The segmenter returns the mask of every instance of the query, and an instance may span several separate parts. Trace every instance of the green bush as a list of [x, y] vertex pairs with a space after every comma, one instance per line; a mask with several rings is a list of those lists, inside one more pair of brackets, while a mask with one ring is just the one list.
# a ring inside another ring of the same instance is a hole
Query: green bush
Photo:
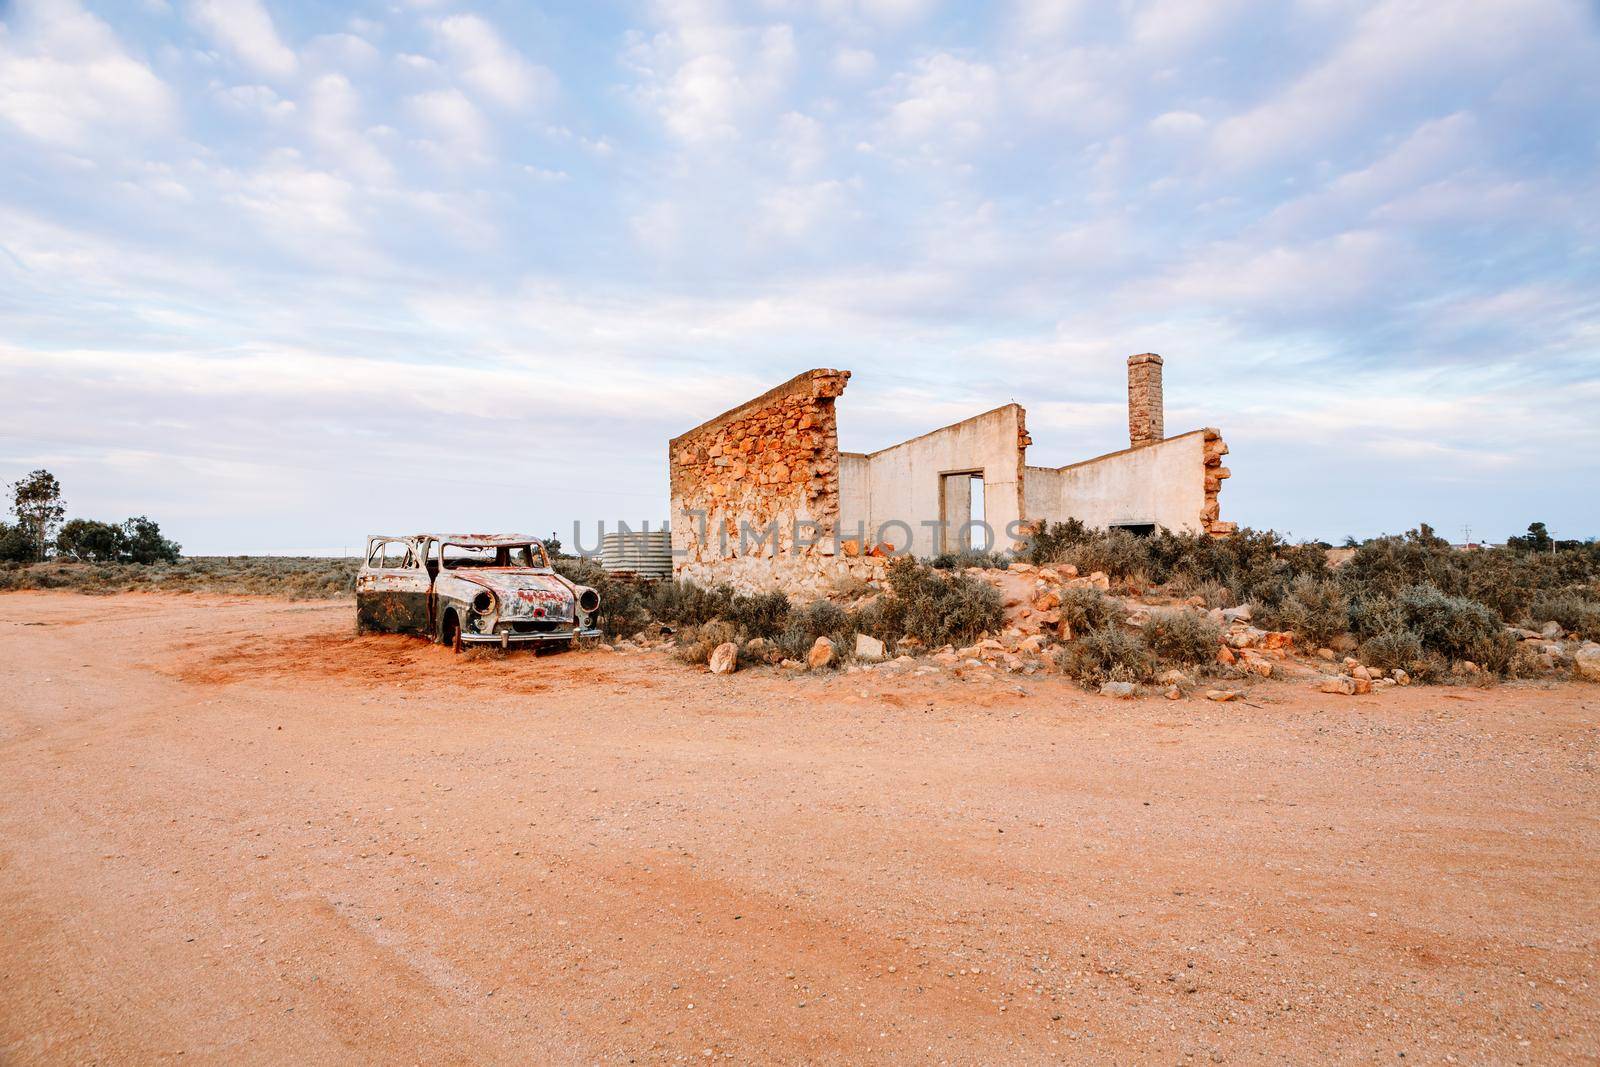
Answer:
[[1154, 612], [1143, 628], [1142, 635], [1145, 646], [1160, 664], [1175, 666], [1190, 666], [1213, 663], [1222, 644], [1221, 628], [1209, 616], [1189, 611]]
[[1439, 657], [1427, 655], [1419, 636], [1410, 630], [1398, 629], [1375, 634], [1360, 645], [1359, 657], [1364, 664], [1387, 671], [1403, 669], [1419, 680], [1432, 680], [1445, 672], [1447, 665]]
[[1600, 603], [1573, 592], [1544, 594], [1533, 601], [1530, 608], [1529, 617], [1537, 624], [1556, 622], [1565, 630], [1587, 640], [1600, 641]]
[[835, 644], [838, 657], [836, 663], [851, 656], [856, 628], [856, 620], [836, 604], [823, 600], [810, 603], [792, 613], [785, 629], [774, 636], [774, 642], [786, 658], [804, 660], [819, 637], [827, 637]]
[[928, 565], [936, 569], [945, 570], [958, 570], [971, 567], [986, 569], [1006, 569], [1013, 560], [1008, 554], [991, 551], [943, 552], [928, 561]]
[[893, 561], [888, 568], [888, 594], [878, 600], [870, 620], [874, 634], [887, 641], [910, 635], [928, 647], [969, 643], [985, 632], [1000, 629], [1004, 616], [1002, 601], [998, 591], [986, 582], [960, 572], [941, 572], [906, 556]]
[[766, 593], [749, 595], [736, 594], [731, 600], [726, 611], [726, 618], [744, 634], [746, 640], [756, 637], [773, 639], [787, 627], [791, 611], [791, 605], [787, 596], [778, 590]]
[[742, 637], [732, 624], [717, 619], [688, 629], [681, 636], [672, 651], [674, 656], [682, 662], [699, 666], [707, 665], [715, 649], [728, 641], [742, 646]]
[[1067, 633], [1075, 635], [1119, 625], [1126, 619], [1128, 611], [1121, 601], [1106, 595], [1098, 589], [1086, 586], [1069, 586], [1062, 589], [1060, 611], [1063, 623], [1067, 625]]
[[1326, 646], [1349, 629], [1350, 600], [1336, 581], [1304, 573], [1293, 579], [1280, 599], [1274, 604], [1257, 604], [1253, 614], [1257, 621], [1271, 629], [1293, 631], [1303, 647], [1314, 648]]
[[1039, 565], [1064, 561], [1068, 549], [1096, 535], [1080, 520], [1073, 518], [1064, 522], [1042, 523], [1025, 541], [1019, 553], [1020, 559]]
[[1435, 653], [1449, 660], [1469, 660], [1492, 672], [1502, 673], [1510, 661], [1516, 642], [1495, 612], [1477, 602], [1444, 594], [1432, 585], [1416, 585], [1403, 590], [1398, 598], [1407, 628], [1418, 636], [1425, 651]]
[[1094, 688], [1111, 681], [1138, 683], [1152, 681], [1156, 668], [1155, 659], [1141, 638], [1114, 625], [1088, 631], [1059, 650], [1056, 656], [1056, 664], [1064, 674], [1081, 682], [1085, 687]]
[[1136, 576], [1152, 577], [1152, 566], [1146, 539], [1124, 530], [1115, 529], [1081, 541], [1066, 550], [1063, 557], [1064, 562], [1073, 564], [1082, 575], [1100, 571], [1115, 580]]

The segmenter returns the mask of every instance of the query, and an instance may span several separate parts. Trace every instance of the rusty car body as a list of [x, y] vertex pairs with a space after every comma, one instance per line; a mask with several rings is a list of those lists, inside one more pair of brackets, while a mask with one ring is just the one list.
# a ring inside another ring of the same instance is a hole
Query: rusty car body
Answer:
[[576, 584], [556, 572], [540, 539], [523, 535], [456, 534], [417, 534], [400, 536], [373, 535], [367, 539], [366, 553], [356, 579], [357, 631], [419, 634], [457, 649], [473, 644], [570, 646], [575, 638], [597, 636], [598, 595], [594, 589]]

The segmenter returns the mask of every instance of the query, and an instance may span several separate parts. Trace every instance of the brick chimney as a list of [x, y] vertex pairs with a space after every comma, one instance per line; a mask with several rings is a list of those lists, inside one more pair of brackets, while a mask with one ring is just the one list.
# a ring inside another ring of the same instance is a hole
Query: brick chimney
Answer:
[[1153, 353], [1145, 353], [1128, 357], [1128, 412], [1131, 447], [1139, 447], [1164, 440], [1164, 410], [1162, 376], [1163, 357]]

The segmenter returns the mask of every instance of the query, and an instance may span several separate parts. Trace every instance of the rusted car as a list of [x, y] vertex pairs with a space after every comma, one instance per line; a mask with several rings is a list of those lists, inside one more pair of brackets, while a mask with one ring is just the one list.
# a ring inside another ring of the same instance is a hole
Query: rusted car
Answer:
[[481, 535], [419, 534], [406, 536], [372, 536], [367, 539], [366, 554], [356, 579], [357, 625], [360, 632], [391, 632], [419, 634], [458, 650], [469, 644], [538, 644], [568, 648], [575, 638], [598, 636], [599, 597], [594, 589], [574, 583], [554, 571], [541, 540], [523, 535]]

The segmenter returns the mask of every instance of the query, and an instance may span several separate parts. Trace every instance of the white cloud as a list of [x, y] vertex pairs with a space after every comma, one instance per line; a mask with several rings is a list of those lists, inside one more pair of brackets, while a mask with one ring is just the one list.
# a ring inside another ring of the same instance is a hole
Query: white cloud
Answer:
[[20, 5], [12, 22], [0, 22], [0, 117], [35, 139], [70, 148], [88, 148], [107, 136], [154, 133], [169, 128], [175, 120], [176, 104], [168, 86], [142, 63], [129, 55], [110, 27], [69, 0], [38, 0]]
[[827, 132], [823, 125], [814, 118], [798, 112], [787, 112], [779, 118], [776, 129], [775, 145], [786, 166], [793, 173], [810, 173], [819, 168], [827, 158]]
[[452, 15], [433, 23], [434, 34], [460, 80], [482, 97], [498, 105], [513, 109], [525, 107], [548, 98], [555, 89], [555, 77], [548, 69], [531, 63], [514, 48], [505, 42], [491, 24], [477, 15]]
[[628, 57], [643, 78], [635, 96], [655, 110], [673, 136], [690, 143], [739, 138], [746, 124], [768, 115], [795, 72], [797, 53], [793, 29], [785, 23], [749, 28], [723, 22], [690, 5], [678, 5], [668, 12], [669, 28], [647, 41], [636, 41]]
[[456, 160], [482, 160], [492, 137], [488, 122], [468, 98], [458, 90], [448, 89], [414, 95], [406, 100], [407, 110], [447, 155]]
[[890, 108], [887, 120], [888, 133], [901, 142], [926, 145], [932, 142], [968, 143], [979, 139], [988, 129], [1000, 102], [1000, 79], [994, 68], [988, 64], [965, 60], [946, 53], [940, 53], [918, 60], [912, 72], [898, 78], [896, 89], [899, 98]]
[[1219, 162], [1232, 167], [1249, 167], [1290, 158], [1317, 159], [1330, 143], [1367, 128], [1366, 120], [1387, 121], [1409, 118], [1428, 96], [1449, 91], [1456, 96], [1469, 85], [1493, 85], [1501, 78], [1558, 67], [1573, 53], [1585, 55], [1590, 66], [1600, 58], [1594, 44], [1592, 20], [1576, 5], [1559, 0], [1531, 0], [1510, 6], [1494, 0], [1458, 0], [1443, 14], [1439, 8], [1409, 0], [1386, 0], [1367, 11], [1327, 58], [1276, 95], [1217, 125], [1212, 148]]
[[874, 53], [866, 48], [841, 47], [834, 53], [833, 68], [841, 77], [852, 80], [863, 80], [869, 77], [875, 72], [877, 63]]
[[1177, 110], [1163, 113], [1150, 121], [1149, 128], [1156, 133], [1180, 138], [1193, 136], [1203, 131], [1208, 125], [1204, 117], [1192, 111]]
[[360, 121], [362, 106], [360, 96], [347, 78], [337, 74], [328, 74], [315, 79], [308, 91], [308, 133], [327, 158], [335, 160], [353, 175], [367, 182], [387, 182], [393, 178], [393, 167], [385, 155], [362, 130]]
[[283, 99], [271, 88], [263, 85], [240, 85], [216, 89], [214, 94], [218, 100], [231, 109], [248, 113], [255, 113], [274, 121], [282, 121], [294, 115], [297, 109], [295, 102]]
[[209, 35], [214, 42], [261, 75], [279, 79], [286, 79], [295, 75], [298, 65], [296, 54], [281, 41], [269, 13], [259, 0], [190, 0], [188, 7], [189, 18]]

